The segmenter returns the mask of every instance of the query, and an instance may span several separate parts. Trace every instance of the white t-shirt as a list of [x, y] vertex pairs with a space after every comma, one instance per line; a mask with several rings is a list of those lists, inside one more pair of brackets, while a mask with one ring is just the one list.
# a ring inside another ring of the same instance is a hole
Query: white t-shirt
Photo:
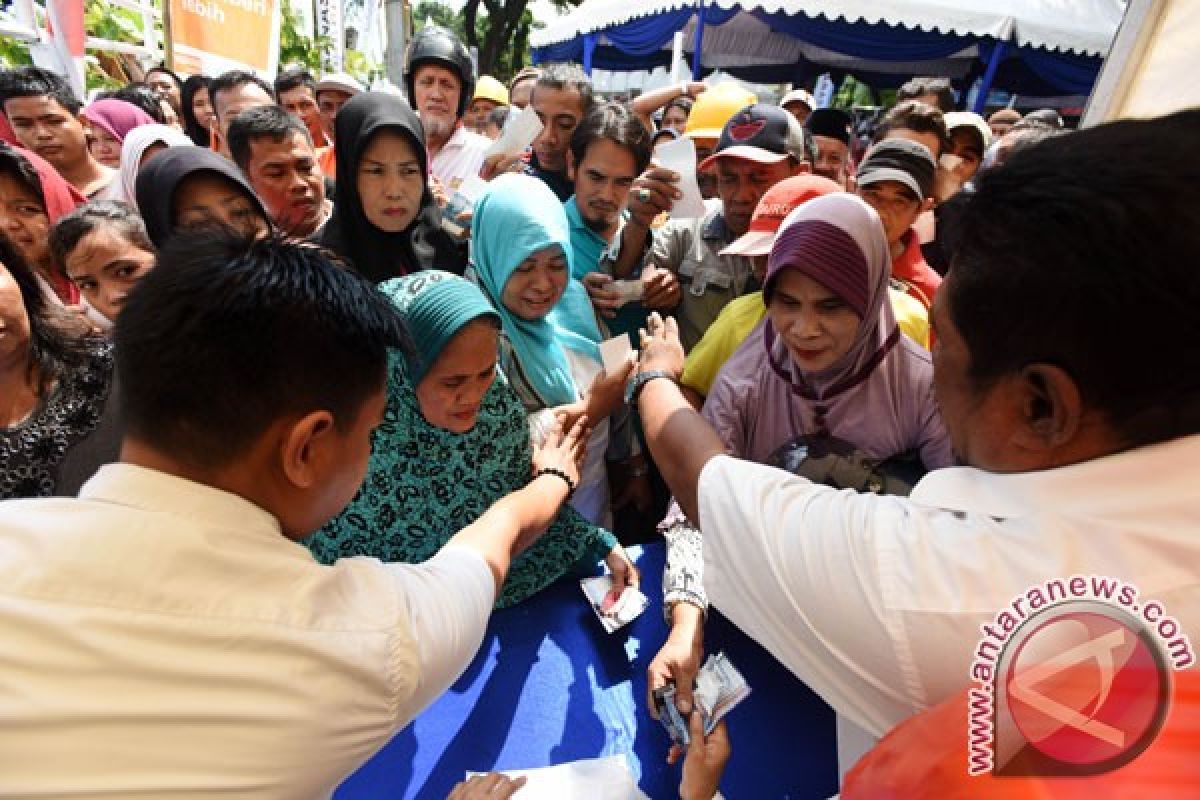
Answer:
[[970, 665], [982, 635], [981, 627], [1033, 586], [1078, 575], [1112, 577], [1137, 587], [1142, 598], [1155, 598], [1194, 638], [1200, 633], [1200, 436], [1193, 436], [1037, 473], [997, 474], [966, 467], [933, 471], [918, 483], [910, 498], [864, 495], [817, 485], [776, 469], [720, 455], [704, 467], [699, 482], [699, 513], [704, 542], [704, 582], [711, 603], [768, 650], [842, 715], [875, 736], [970, 685]]
[[328, 797], [336, 786], [448, 687], [469, 663], [482, 639], [494, 598], [494, 578], [482, 555], [451, 545], [421, 565], [384, 564], [372, 558], [345, 559], [332, 566], [319, 565], [304, 547], [285, 538], [274, 516], [236, 495], [152, 470], [117, 463], [103, 467], [76, 497], [0, 502], [0, 797], [306, 798]]

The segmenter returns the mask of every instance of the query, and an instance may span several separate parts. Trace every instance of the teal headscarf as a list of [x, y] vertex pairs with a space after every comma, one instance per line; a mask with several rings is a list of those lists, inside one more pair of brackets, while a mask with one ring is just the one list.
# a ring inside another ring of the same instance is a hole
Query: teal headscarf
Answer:
[[425, 270], [402, 279], [388, 281], [381, 286], [404, 316], [416, 351], [407, 361], [409, 377], [414, 386], [418, 384], [453, 336], [470, 322], [481, 317], [489, 317], [500, 323], [500, 316], [475, 285], [451, 273], [437, 270]]
[[[428, 560], [458, 531], [477, 520], [495, 501], [525, 486], [531, 479], [531, 447], [525, 412], [516, 394], [499, 372], [484, 397], [474, 428], [460, 435], [429, 424], [421, 412], [408, 362], [397, 350], [390, 354], [386, 405], [383, 422], [372, 435], [372, 451], [365, 482], [347, 508], [306, 543], [319, 561], [330, 564], [339, 558], [362, 555], [395, 562], [418, 563]], [[422, 359], [422, 375], [448, 340], [472, 320], [496, 314], [478, 288], [453, 274], [435, 271], [417, 273], [379, 285], [403, 313]], [[586, 521], [572, 507], [564, 505], [545, 535], [513, 561], [496, 603], [501, 607], [522, 601], [563, 575], [578, 562], [592, 568], [617, 542], [610, 532]]]
[[506, 174], [491, 181], [487, 191], [476, 203], [472, 222], [471, 257], [480, 283], [493, 302], [501, 318], [504, 330], [529, 381], [547, 406], [567, 404], [577, 400], [576, 389], [564, 347], [599, 360], [599, 332], [593, 317], [589, 329], [581, 318], [580, 292], [587, 303], [586, 290], [568, 274], [567, 290], [553, 311], [543, 319], [533, 321], [521, 319], [506, 309], [501, 300], [504, 288], [518, 266], [533, 253], [557, 245], [565, 255], [570, 274], [573, 256], [567, 219], [561, 202], [542, 181], [527, 175]]

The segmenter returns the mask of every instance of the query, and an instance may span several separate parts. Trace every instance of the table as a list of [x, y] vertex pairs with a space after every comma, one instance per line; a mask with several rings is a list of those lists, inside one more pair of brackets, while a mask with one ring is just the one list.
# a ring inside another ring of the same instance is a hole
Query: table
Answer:
[[[668, 633], [661, 612], [662, 542], [628, 549], [642, 573], [642, 587], [652, 604], [636, 621], [611, 635], [604, 632], [578, 585], [578, 578], [565, 578], [517, 607], [494, 612], [478, 655], [454, 686], [346, 781], [335, 794], [337, 800], [396, 798], [442, 800], [468, 770], [481, 771], [537, 767], [623, 753], [642, 790], [654, 799], [678, 797], [679, 767], [664, 762], [669, 742], [661, 725], [650, 717], [646, 705], [646, 668]], [[722, 783], [722, 792], [732, 800], [828, 798], [837, 792], [837, 763], [834, 716], [830, 708], [765, 651], [714, 611], [706, 627], [706, 652], [725, 651], [752, 687], [752, 694], [727, 717], [734, 750]]]

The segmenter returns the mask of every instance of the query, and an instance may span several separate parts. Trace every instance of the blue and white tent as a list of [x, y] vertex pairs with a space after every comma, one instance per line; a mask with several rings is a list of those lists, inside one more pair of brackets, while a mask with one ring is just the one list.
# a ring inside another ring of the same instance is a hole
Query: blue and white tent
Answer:
[[578, 9], [530, 35], [534, 62], [577, 61], [588, 69], [639, 70], [670, 64], [673, 33], [683, 30], [696, 77], [718, 69], [752, 81], [801, 83], [820, 73], [852, 74], [878, 86], [896, 86], [916, 74], [945, 75], [966, 86], [981, 76], [990, 87], [1040, 96], [1085, 95], [1090, 91], [1125, 11], [1123, 0], [805, 0], [586, 0]]

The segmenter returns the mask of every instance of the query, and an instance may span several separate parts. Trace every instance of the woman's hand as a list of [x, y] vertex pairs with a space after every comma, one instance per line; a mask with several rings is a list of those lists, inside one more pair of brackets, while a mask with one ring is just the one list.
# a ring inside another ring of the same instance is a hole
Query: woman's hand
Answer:
[[446, 800], [501, 800], [512, 797], [514, 793], [525, 785], [526, 780], [524, 776], [514, 779], [499, 773], [489, 773], [482, 775], [478, 775], [457, 784], [448, 796]]
[[721, 776], [731, 753], [731, 746], [724, 720], [719, 722], [708, 736], [704, 735], [703, 715], [697, 712], [692, 714], [688, 722], [690, 742], [684, 762], [680, 794], [681, 800], [712, 800], [718, 790]]
[[679, 338], [677, 323], [673, 317], [668, 317], [664, 320], [657, 312], [652, 312], [647, 319], [647, 328], [640, 331], [641, 341], [640, 358], [638, 372], [661, 370], [668, 373], [677, 381], [682, 374], [685, 362], [685, 354]]
[[575, 486], [579, 484], [580, 472], [586, 456], [586, 417], [579, 417], [565, 433], [562, 425], [558, 424], [548, 432], [544, 441], [534, 449], [532, 463], [534, 474], [546, 469], [560, 470], [567, 475]]
[[611, 374], [606, 371], [600, 373], [594, 378], [585, 398], [588, 418], [595, 420], [603, 420], [612, 414], [623, 402], [625, 386], [637, 363], [631, 357]]
[[605, 558], [605, 562], [612, 576], [612, 587], [610, 592], [618, 596], [627, 588], [640, 586], [640, 576], [637, 570], [620, 544], [616, 544]]

